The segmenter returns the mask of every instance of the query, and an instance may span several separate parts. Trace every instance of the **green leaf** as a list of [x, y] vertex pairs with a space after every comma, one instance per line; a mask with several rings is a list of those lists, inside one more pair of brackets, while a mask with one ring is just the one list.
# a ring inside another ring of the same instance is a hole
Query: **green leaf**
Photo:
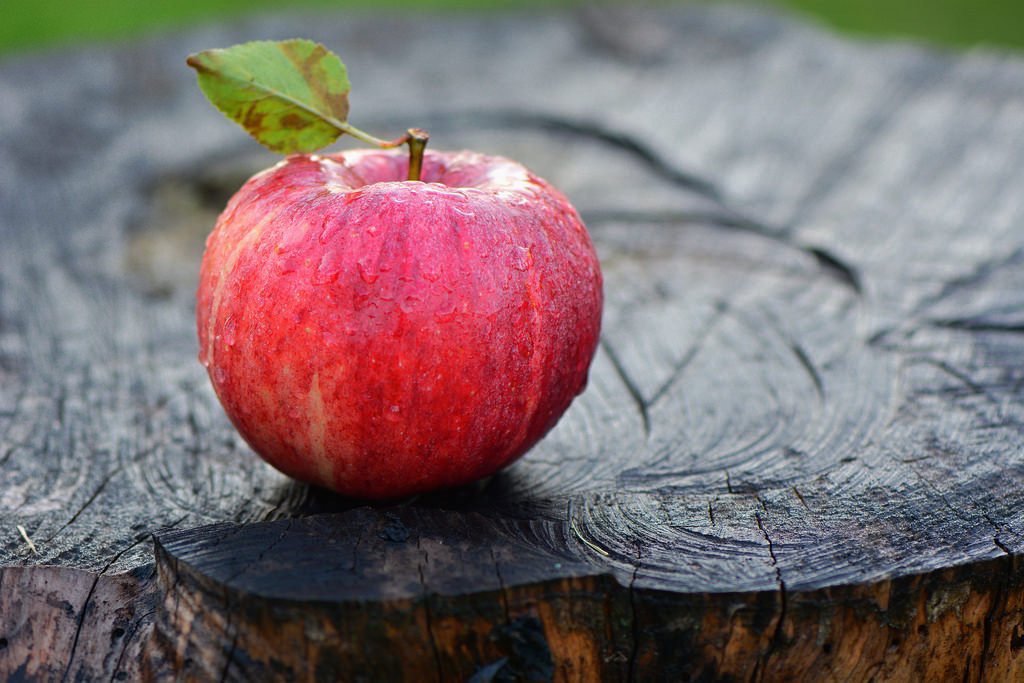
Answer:
[[199, 86], [210, 101], [224, 114], [238, 123], [259, 142], [273, 151], [287, 154], [313, 152], [330, 144], [349, 128], [346, 124], [349, 109], [348, 96], [350, 87], [345, 66], [338, 57], [322, 45], [304, 38], [282, 41], [255, 41], [227, 48], [207, 50], [189, 56], [186, 63], [197, 71]]

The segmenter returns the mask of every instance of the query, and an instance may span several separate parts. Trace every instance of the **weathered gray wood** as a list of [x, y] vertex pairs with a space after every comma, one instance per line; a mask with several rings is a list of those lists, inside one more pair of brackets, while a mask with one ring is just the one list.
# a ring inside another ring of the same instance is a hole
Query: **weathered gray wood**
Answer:
[[[628, 14], [634, 30], [609, 33], [600, 16], [383, 19], [377, 17], [273, 18], [116, 46], [11, 58], [0, 65], [0, 567], [18, 572], [0, 595], [0, 671], [22, 665], [25, 600], [8, 585], [34, 585], [30, 567], [50, 565], [106, 577], [96, 585], [122, 591], [117, 574], [155, 561], [150, 537], [165, 538], [163, 569], [176, 557], [230, 587], [232, 577], [196, 560], [211, 523], [247, 524], [349, 509], [354, 504], [288, 481], [251, 455], [223, 416], [196, 358], [191, 299], [202, 239], [227, 194], [250, 172], [272, 161], [204, 102], [182, 60], [189, 51], [259, 36], [310, 35], [343, 53], [354, 79], [353, 116], [364, 128], [385, 131], [423, 124], [439, 149], [465, 146], [516, 157], [563, 189], [581, 209], [603, 257], [608, 305], [590, 386], [556, 430], [526, 458], [479, 487], [409, 503], [421, 518], [457, 531], [466, 514], [491, 520], [489, 548], [535, 524], [562, 541], [556, 552], [627, 589], [623, 602], [729, 594], [765, 604], [766, 626], [793, 642], [797, 595], [879, 589], [907, 576], [909, 600], [926, 605], [939, 575], [1024, 551], [1024, 365], [1024, 61], [982, 52], [955, 56], [903, 45], [850, 43], [763, 13], [716, 6]], [[997, 626], [994, 610], [972, 653], [1003, 662], [1018, 605]], [[115, 674], [113, 665], [95, 665], [72, 646], [60, 670]], [[82, 625], [95, 591], [75, 591], [68, 618]], [[419, 600], [422, 578], [411, 563], [393, 570], [408, 573], [406, 600]], [[1016, 578], [988, 594], [958, 574], [992, 611]], [[643, 627], [634, 609], [632, 664]], [[151, 581], [143, 587], [157, 604], [166, 587]], [[466, 595], [494, 588], [473, 583], [468, 572]]]

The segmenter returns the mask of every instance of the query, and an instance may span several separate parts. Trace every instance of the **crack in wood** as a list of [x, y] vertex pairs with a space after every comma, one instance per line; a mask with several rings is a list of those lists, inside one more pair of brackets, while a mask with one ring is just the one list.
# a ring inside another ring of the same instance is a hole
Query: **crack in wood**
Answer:
[[140, 538], [116, 554], [93, 578], [85, 599], [78, 613], [76, 621], [76, 627], [66, 665], [60, 680], [67, 681], [73, 666], [87, 612], [100, 579], [113, 564], [124, 554], [142, 542]]
[[663, 211], [620, 210], [602, 209], [580, 209], [581, 216], [587, 226], [607, 224], [638, 224], [676, 226], [685, 225], [708, 225], [745, 231], [768, 237], [773, 237], [758, 230], [751, 231], [748, 223], [738, 219], [730, 213], [701, 210]]
[[863, 295], [863, 288], [861, 276], [857, 268], [845, 260], [841, 259], [832, 252], [822, 247], [801, 245], [795, 245], [815, 258], [819, 266], [845, 284], [859, 297]]
[[601, 335], [599, 342], [600, 347], [605, 351], [615, 371], [640, 414], [645, 441], [649, 439], [651, 432], [651, 426], [647, 403], [637, 385], [628, 373], [614, 348], [608, 340], [606, 335]]
[[967, 373], [960, 370], [948, 362], [928, 356], [916, 356], [908, 358], [908, 365], [921, 364], [925, 364], [930, 365], [944, 372], [957, 380], [973, 394], [982, 396], [990, 403], [996, 406], [1001, 405], [1001, 402], [993, 396], [989, 390], [974, 381]]
[[1003, 532], [1003, 527], [993, 519], [986, 509], [973, 500], [970, 502], [982, 515], [986, 521], [996, 532], [993, 538], [993, 544], [1009, 558], [1013, 558], [1014, 554], [1001, 540], [1000, 536]]
[[825, 394], [824, 383], [820, 373], [817, 368], [804, 349], [799, 343], [790, 340], [787, 345], [802, 367], [810, 378], [820, 401], [825, 401]]
[[985, 283], [992, 275], [1007, 267], [1020, 265], [1024, 260], [1024, 247], [1018, 247], [1009, 253], [975, 263], [973, 269], [969, 272], [946, 282], [935, 294], [922, 298], [915, 308], [915, 317], [919, 315], [936, 304], [965, 289], [973, 288]]
[[947, 319], [933, 319], [926, 322], [930, 325], [941, 328], [972, 332], [1018, 334], [1024, 333], [1024, 322], [1004, 322], [988, 321], [978, 318], [951, 318]]
[[[655, 174], [671, 184], [713, 201], [735, 214], [736, 221], [744, 221], [754, 226], [761, 226], [759, 221], [735, 213], [724, 204], [723, 194], [714, 183], [694, 173], [678, 168], [649, 146], [630, 134], [598, 122], [566, 117], [546, 112], [496, 108], [442, 112], [436, 112], [426, 115], [431, 130], [466, 130], [471, 129], [538, 130], [557, 134], [561, 136], [568, 135], [590, 139], [626, 153], [644, 165]], [[767, 233], [773, 230], [762, 225]]]
[[849, 289], [858, 297], [864, 295], [860, 272], [856, 267], [823, 247], [803, 244], [778, 231], [766, 231], [760, 226], [739, 218], [727, 211], [655, 211], [651, 212], [581, 209], [581, 215], [588, 226], [607, 224], [683, 226], [699, 224], [740, 231], [761, 236], [790, 249], [805, 253], [813, 258], [819, 270]]
[[235, 583], [237, 579], [253, 568], [261, 563], [263, 559], [282, 541], [286, 538], [294, 522], [294, 519], [287, 519], [282, 529], [277, 538], [262, 550], [257, 556], [254, 561], [241, 567], [225, 579], [223, 583], [226, 585], [231, 585]]
[[945, 495], [933, 482], [910, 463], [903, 463], [910, 465], [909, 469], [927, 489], [931, 491], [952, 514], [963, 522], [970, 523], [973, 521], [968, 517], [956, 506], [949, 502]]
[[53, 541], [62, 532], [74, 523], [88, 507], [92, 505], [110, 482], [114, 478], [125, 471], [127, 468], [137, 464], [147, 457], [151, 455], [156, 451], [156, 446], [152, 448], [142, 451], [129, 462], [119, 464], [105, 475], [98, 486], [93, 492], [72, 516], [72, 517], [47, 538], [43, 541], [48, 543]]
[[362, 526], [360, 529], [352, 548], [352, 555], [351, 564], [349, 570], [350, 572], [355, 573], [358, 568], [360, 547], [364, 539], [368, 527]]
[[[122, 639], [121, 649], [115, 662], [110, 671], [111, 675], [109, 679], [111, 683], [118, 679], [118, 675], [121, 671], [125, 656], [130, 646], [140, 632], [148, 632], [151, 627], [152, 621], [155, 616], [159, 611], [159, 607], [154, 609], [141, 613], [134, 618]], [[124, 677], [122, 678], [127, 678], [127, 671]]]
[[[218, 679], [220, 683], [225, 683], [228, 679], [229, 672], [237, 649], [238, 639], [238, 633], [236, 632], [233, 636], [225, 659], [225, 663], [221, 673]], [[230, 628], [231, 623], [229, 618], [225, 626], [225, 636]]]
[[83, 603], [78, 614], [76, 628], [65, 669], [61, 677], [61, 681], [67, 681], [72, 668], [86, 614], [97, 585], [102, 574], [102, 572], [93, 577], [90, 588]]
[[436, 668], [437, 679], [439, 683], [443, 682], [445, 678], [440, 655], [440, 650], [436, 641], [436, 636], [433, 629], [433, 618], [430, 603], [430, 594], [425, 580], [424, 567], [429, 561], [429, 554], [421, 546], [421, 539], [417, 536], [416, 543], [417, 549], [423, 553], [423, 561], [416, 564], [422, 592], [422, 598], [424, 613], [426, 633]]
[[501, 571], [499, 564], [492, 544], [489, 548], [490, 555], [498, 582], [504, 617], [506, 626], [511, 623], [508, 597], [507, 590]]
[[648, 407], [655, 405], [675, 384], [681, 377], [686, 369], [704, 347], [713, 332], [728, 310], [730, 305], [728, 301], [718, 301], [715, 306], [714, 313], [699, 333], [693, 343], [686, 352], [672, 367], [667, 378], [653, 393], [650, 399], [646, 402]]
[[982, 647], [979, 656], [979, 670], [977, 680], [981, 681], [988, 680], [985, 675], [988, 661], [994, 654], [993, 630], [998, 617], [1006, 614], [1006, 599], [1015, 576], [1014, 567], [1014, 555], [999, 541], [998, 534], [993, 539], [996, 546], [1005, 553], [1005, 569], [1000, 580], [997, 582], [995, 591], [990, 595], [990, 601], [983, 620], [983, 629]]
[[798, 489], [796, 485], [794, 485], [790, 488], [802, 506], [810, 512], [810, 508], [807, 503], [803, 496]]
[[[774, 544], [763, 523], [760, 513], [755, 512], [755, 518], [757, 526], [767, 542], [771, 565], [775, 571], [776, 581], [779, 588], [780, 609], [777, 621], [772, 636], [773, 647], [780, 645], [784, 639], [784, 633], [783, 629], [787, 611], [787, 591], [785, 582], [775, 553]], [[767, 507], [762, 504], [767, 513]]]
[[[1014, 554], [1000, 539], [1003, 529], [1001, 525], [995, 521], [984, 507], [977, 500], [969, 499], [969, 503], [996, 532], [992, 539], [993, 545], [1003, 553], [1007, 558], [1012, 560]], [[973, 522], [958, 507], [949, 502], [945, 495], [931, 480], [926, 477], [915, 467], [910, 467], [911, 471], [931, 490], [954, 515], [962, 521], [969, 524]], [[983, 655], [987, 650], [983, 649]]]

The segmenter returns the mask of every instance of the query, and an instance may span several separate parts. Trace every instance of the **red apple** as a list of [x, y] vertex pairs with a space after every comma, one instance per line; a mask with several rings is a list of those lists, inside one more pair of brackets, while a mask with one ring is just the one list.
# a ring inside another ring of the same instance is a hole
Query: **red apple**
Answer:
[[468, 152], [426, 152], [420, 181], [407, 181], [409, 158], [398, 152], [362, 150], [330, 155], [295, 155], [250, 179], [230, 201], [209, 238], [202, 264], [197, 309], [200, 355], [228, 416], [252, 448], [276, 468], [295, 478], [361, 498], [386, 499], [462, 484], [490, 475], [522, 455], [553, 427], [583, 387], [598, 340], [602, 306], [602, 278], [593, 246], [577, 212], [561, 193], [514, 161]]

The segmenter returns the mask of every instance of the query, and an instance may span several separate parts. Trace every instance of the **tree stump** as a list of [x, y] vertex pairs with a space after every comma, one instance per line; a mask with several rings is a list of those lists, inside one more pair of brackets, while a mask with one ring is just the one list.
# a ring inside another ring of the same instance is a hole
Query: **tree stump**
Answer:
[[[849, 43], [781, 17], [747, 9], [697, 6], [641, 10], [604, 7], [578, 15], [392, 17], [335, 15], [269, 17], [124, 44], [12, 57], [0, 65], [0, 677], [11, 679], [425, 680], [940, 679], [986, 680], [1024, 678], [1024, 436], [1024, 60], [981, 51], [955, 55], [907, 45]], [[286, 480], [251, 454], [223, 416], [196, 357], [192, 296], [203, 238], [226, 199], [248, 174], [274, 161], [206, 104], [183, 62], [186, 53], [253, 38], [297, 36], [321, 40], [344, 56], [355, 81], [354, 109], [362, 127], [383, 133], [423, 125], [438, 149], [465, 147], [516, 157], [569, 194], [591, 229], [605, 269], [607, 308], [589, 388], [550, 436], [514, 466], [475, 486], [389, 505], [366, 505]]]

